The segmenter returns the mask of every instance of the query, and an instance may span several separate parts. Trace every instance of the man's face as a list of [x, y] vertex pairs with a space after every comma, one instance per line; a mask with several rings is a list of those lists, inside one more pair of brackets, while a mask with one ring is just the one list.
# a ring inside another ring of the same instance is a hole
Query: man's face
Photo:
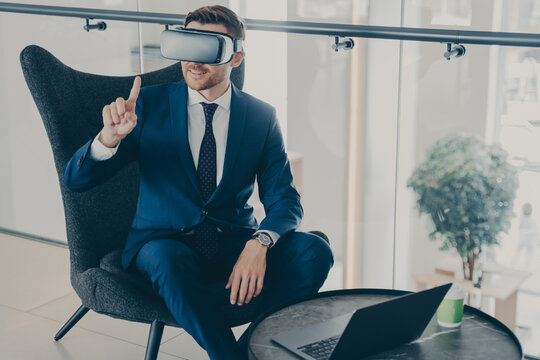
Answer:
[[[210, 89], [219, 86], [228, 86], [228, 81], [232, 68], [239, 65], [237, 57], [238, 53], [236, 53], [230, 63], [219, 65], [211, 65], [186, 61], [181, 61], [183, 76], [188, 86], [193, 89], [199, 91]], [[226, 27], [221, 24], [202, 24], [198, 22], [190, 22], [185, 28], [218, 32], [227, 34], [228, 32]]]

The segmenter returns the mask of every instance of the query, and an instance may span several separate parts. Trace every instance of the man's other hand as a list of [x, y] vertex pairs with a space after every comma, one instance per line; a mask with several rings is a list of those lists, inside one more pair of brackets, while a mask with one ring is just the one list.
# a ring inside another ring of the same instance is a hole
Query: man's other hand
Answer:
[[268, 248], [260, 243], [257, 239], [252, 239], [247, 242], [234, 267], [225, 289], [231, 289], [230, 301], [232, 305], [238, 304], [240, 306], [251, 301], [252, 298], [258, 296], [262, 290], [266, 267], [266, 255]]

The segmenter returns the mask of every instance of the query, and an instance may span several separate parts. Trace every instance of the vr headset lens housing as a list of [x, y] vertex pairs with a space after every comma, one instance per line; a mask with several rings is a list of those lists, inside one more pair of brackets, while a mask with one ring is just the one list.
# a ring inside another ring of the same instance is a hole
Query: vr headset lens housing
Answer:
[[166, 58], [171, 59], [216, 65], [228, 63], [232, 58], [235, 51], [242, 51], [242, 40], [236, 40], [226, 34], [208, 31], [181, 28], [173, 30], [164, 30], [161, 35], [161, 42], [160, 46], [162, 55]]

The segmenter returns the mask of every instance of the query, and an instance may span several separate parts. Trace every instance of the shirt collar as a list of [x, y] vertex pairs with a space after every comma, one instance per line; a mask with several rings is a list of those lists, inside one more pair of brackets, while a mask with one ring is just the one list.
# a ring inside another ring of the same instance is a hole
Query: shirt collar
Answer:
[[[224, 94], [212, 102], [217, 104], [222, 107], [226, 110], [229, 110], [230, 106], [232, 93], [231, 85], [230, 83], [228, 88]], [[211, 103], [203, 97], [198, 91], [191, 89], [188, 85], [188, 105], [190, 106], [198, 104], [202, 102]]]

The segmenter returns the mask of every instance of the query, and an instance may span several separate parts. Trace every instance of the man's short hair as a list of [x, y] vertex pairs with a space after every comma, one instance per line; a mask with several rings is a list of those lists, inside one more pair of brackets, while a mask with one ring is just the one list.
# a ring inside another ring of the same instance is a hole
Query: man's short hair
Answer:
[[185, 26], [194, 21], [203, 24], [219, 24], [223, 25], [228, 29], [229, 35], [236, 39], [242, 40], [245, 39], [245, 21], [234, 12], [226, 7], [219, 5], [215, 5], [213, 6], [205, 6], [188, 13], [185, 20], [184, 25]]

